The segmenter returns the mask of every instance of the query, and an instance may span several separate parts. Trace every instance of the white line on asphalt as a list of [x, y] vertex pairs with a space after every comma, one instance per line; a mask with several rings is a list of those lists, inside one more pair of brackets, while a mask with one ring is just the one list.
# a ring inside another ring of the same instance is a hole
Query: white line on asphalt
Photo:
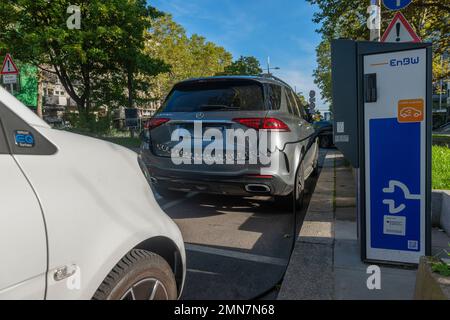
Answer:
[[198, 194], [198, 192], [190, 192], [184, 197], [180, 199], [169, 202], [161, 206], [161, 207], [163, 210], [168, 209], [181, 203], [194, 196]]
[[189, 268], [185, 271], [195, 273], [199, 273], [209, 275], [218, 275], [218, 273], [206, 271], [194, 269], [189, 269]]
[[268, 264], [276, 265], [285, 267], [288, 263], [287, 259], [278, 258], [253, 254], [236, 251], [223, 249], [214, 248], [200, 245], [189, 244], [185, 244], [186, 250], [222, 256], [232, 258], [249, 261]]

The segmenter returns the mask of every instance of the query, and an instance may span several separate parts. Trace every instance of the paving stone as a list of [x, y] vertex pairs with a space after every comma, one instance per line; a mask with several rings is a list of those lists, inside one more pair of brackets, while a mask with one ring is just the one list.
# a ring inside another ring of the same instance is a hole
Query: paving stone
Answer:
[[326, 300], [333, 299], [333, 292], [334, 284], [332, 263], [333, 255], [333, 250], [332, 245], [302, 242], [298, 242], [294, 251], [279, 294], [277, 299], [288, 300]]
[[335, 216], [337, 220], [356, 221], [357, 219], [357, 208], [355, 207], [337, 207], [335, 210]]
[[335, 235], [335, 239], [338, 240], [357, 240], [357, 227], [355, 222], [349, 221], [344, 221], [336, 220], [334, 225]]

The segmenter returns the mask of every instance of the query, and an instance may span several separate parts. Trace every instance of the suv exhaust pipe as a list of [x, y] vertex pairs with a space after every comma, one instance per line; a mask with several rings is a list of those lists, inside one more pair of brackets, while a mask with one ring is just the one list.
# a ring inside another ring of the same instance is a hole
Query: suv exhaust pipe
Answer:
[[271, 189], [270, 188], [269, 186], [262, 184], [249, 184], [245, 185], [245, 190], [250, 193], [266, 194], [270, 194]]

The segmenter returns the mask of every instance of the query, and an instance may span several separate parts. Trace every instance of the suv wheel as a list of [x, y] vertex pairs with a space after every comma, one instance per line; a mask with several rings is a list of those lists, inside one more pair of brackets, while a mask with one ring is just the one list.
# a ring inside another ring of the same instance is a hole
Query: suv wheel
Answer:
[[113, 268], [94, 295], [93, 300], [173, 300], [177, 298], [177, 289], [174, 275], [168, 263], [160, 256], [144, 250], [138, 249], [133, 249]]
[[297, 209], [301, 209], [303, 205], [304, 196], [305, 188], [304, 164], [304, 162], [303, 161], [302, 161], [299, 168], [297, 172], [296, 184], [295, 197], [295, 202]]
[[320, 137], [320, 147], [323, 148], [327, 148], [331, 147], [331, 140], [329, 136], [328, 135], [324, 135]]
[[317, 140], [316, 142], [316, 151], [314, 156], [313, 167], [312, 175], [315, 176], [317, 176], [319, 171], [319, 145]]
[[304, 162], [302, 161], [299, 168], [297, 172], [297, 176], [295, 181], [296, 185], [294, 191], [288, 195], [284, 196], [276, 197], [276, 202], [282, 207], [287, 209], [292, 210], [293, 201], [292, 197], [295, 196], [295, 203], [296, 209], [301, 209], [303, 205], [303, 201], [305, 189], [304, 168]]

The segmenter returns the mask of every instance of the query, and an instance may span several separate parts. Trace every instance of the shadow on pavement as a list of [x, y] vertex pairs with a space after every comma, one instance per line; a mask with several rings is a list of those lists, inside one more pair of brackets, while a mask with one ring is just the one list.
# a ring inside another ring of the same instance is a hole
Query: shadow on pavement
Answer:
[[[271, 197], [242, 197], [199, 194], [165, 210], [168, 215], [176, 222], [182, 233], [186, 244], [187, 258], [187, 275], [183, 294], [181, 298], [190, 300], [201, 299], [251, 299], [277, 285], [284, 275], [290, 256], [293, 239], [297, 235], [306, 212], [317, 178], [313, 177], [308, 179], [306, 187], [309, 191], [305, 196], [304, 207], [295, 214], [279, 207]], [[175, 199], [166, 199], [167, 202]]]

